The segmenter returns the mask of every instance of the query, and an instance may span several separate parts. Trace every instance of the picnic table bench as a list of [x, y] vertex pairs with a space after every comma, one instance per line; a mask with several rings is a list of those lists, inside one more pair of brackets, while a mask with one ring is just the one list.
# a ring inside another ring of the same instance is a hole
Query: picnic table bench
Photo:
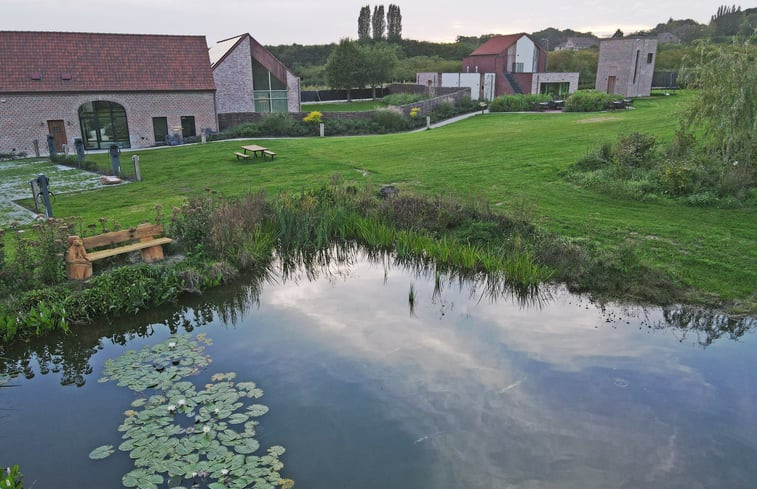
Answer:
[[241, 147], [244, 152], [236, 152], [234, 153], [237, 159], [248, 159], [252, 155], [254, 159], [259, 156], [265, 159], [266, 156], [270, 156], [273, 161], [276, 153], [272, 151], [265, 147], [257, 145], [245, 145]]
[[145, 223], [136, 227], [120, 231], [109, 232], [94, 236], [82, 238], [78, 236], [69, 236], [67, 240], [68, 245], [65, 257], [68, 278], [72, 280], [84, 280], [92, 276], [92, 262], [121, 254], [140, 251], [144, 262], [150, 263], [164, 259], [162, 245], [172, 243], [173, 239], [166, 237], [155, 237], [163, 234], [163, 226]]

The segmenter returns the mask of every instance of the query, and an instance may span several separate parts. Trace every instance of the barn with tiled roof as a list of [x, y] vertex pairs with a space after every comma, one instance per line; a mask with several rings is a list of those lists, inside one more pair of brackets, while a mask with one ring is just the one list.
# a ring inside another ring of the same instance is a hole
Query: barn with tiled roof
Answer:
[[81, 138], [88, 149], [106, 149], [115, 144], [122, 148], [139, 148], [195, 136], [204, 130], [217, 130], [214, 80], [204, 36], [147, 35], [92, 33], [0, 31], [0, 152], [21, 151], [34, 154], [33, 141], [37, 139], [40, 152], [46, 154], [48, 133], [53, 136], [57, 152], [66, 144], [71, 149], [75, 138]]

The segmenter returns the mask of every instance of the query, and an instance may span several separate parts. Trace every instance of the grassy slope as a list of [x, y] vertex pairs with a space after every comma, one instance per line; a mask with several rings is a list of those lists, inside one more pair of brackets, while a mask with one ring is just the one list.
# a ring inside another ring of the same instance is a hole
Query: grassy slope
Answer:
[[637, 100], [635, 111], [595, 114], [495, 114], [479, 116], [457, 124], [421, 133], [347, 138], [269, 140], [263, 143], [278, 152], [275, 162], [238, 162], [232, 154], [243, 142], [232, 141], [141, 152], [141, 164], [145, 182], [78, 195], [58, 197], [55, 215], [81, 215], [87, 224], [102, 216], [115, 218], [129, 226], [153, 215], [154, 204], [179, 205], [187, 195], [209, 188], [232, 195], [261, 188], [273, 193], [318, 185], [339, 173], [346, 182], [371, 185], [392, 184], [426, 193], [483, 198], [507, 212], [525, 208], [530, 218], [548, 229], [566, 236], [591, 239], [608, 248], [630, 240], [639, 244], [642, 258], [662, 268], [682, 283], [704, 292], [698, 299], [716, 296], [745, 303], [736, 309], [757, 310], [757, 268], [757, 223], [755, 209], [722, 210], [692, 208], [673, 203], [646, 203], [624, 200], [578, 188], [562, 179], [557, 173], [590, 149], [622, 132], [637, 130], [650, 132], [669, 140], [675, 128], [674, 108], [685, 96]]

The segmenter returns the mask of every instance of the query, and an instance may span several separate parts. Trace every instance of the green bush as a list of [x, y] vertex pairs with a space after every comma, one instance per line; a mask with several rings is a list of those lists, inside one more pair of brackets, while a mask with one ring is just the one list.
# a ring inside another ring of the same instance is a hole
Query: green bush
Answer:
[[654, 163], [654, 152], [657, 142], [654, 135], [635, 132], [628, 134], [621, 134], [618, 139], [613, 149], [613, 159], [619, 165], [625, 167], [638, 168], [640, 167], [647, 168]]
[[624, 99], [622, 95], [614, 94], [608, 94], [594, 90], [582, 90], [576, 92], [569, 96], [565, 103], [565, 111], [570, 112], [590, 112], [606, 110], [613, 101]]
[[490, 103], [489, 110], [492, 112], [522, 112], [534, 110], [534, 103], [546, 102], [552, 99], [549, 95], [535, 94], [529, 94], [527, 95], [521, 94], [515, 95], [508, 95], [497, 97]]
[[374, 112], [371, 117], [372, 125], [378, 133], [386, 133], [403, 131], [408, 128], [409, 124], [407, 120], [399, 110], [391, 109], [381, 109]]

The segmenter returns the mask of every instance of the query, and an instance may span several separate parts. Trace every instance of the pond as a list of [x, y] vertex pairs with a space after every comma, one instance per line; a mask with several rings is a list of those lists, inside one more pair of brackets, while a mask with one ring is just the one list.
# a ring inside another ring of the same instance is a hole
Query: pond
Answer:
[[26, 343], [0, 353], [6, 384], [0, 387], [0, 464], [20, 464], [27, 488], [121, 487], [121, 478], [135, 467], [127, 452], [119, 451], [101, 461], [88, 458], [94, 448], [122, 443], [119, 427], [138, 394], [113, 382], [102, 382], [106, 360], [189, 333], [192, 340], [201, 332], [213, 341], [204, 349], [212, 362], [187, 379], [199, 389], [220, 373], [235, 372], [237, 382], [254, 382], [265, 394], [257, 401], [271, 408], [255, 428], [261, 448], [285, 446], [281, 475], [308, 489], [361, 488], [668, 488], [753, 487], [757, 477], [757, 347], [752, 318], [735, 321], [698, 311], [600, 305], [556, 286], [523, 299], [478, 283], [359, 254], [344, 261], [253, 279], [135, 317], [86, 328], [42, 342]]

